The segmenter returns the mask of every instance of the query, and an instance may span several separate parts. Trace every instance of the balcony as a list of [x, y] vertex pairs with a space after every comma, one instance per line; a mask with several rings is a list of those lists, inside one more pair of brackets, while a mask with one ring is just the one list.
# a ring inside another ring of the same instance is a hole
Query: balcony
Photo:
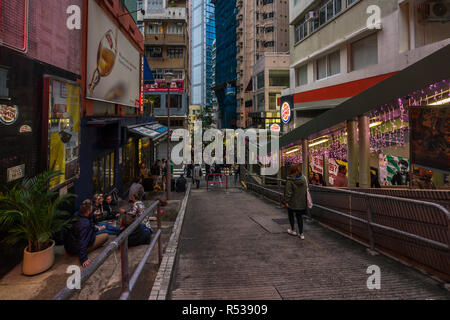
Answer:
[[183, 7], [170, 7], [159, 11], [149, 11], [143, 16], [139, 11], [137, 16], [138, 20], [139, 21], [156, 19], [161, 20], [173, 19], [174, 20], [186, 20], [187, 16], [187, 9]]
[[172, 34], [165, 33], [161, 34], [146, 34], [145, 37], [145, 44], [148, 45], [173, 45], [184, 46], [186, 45], [185, 40], [185, 35], [183, 34]]

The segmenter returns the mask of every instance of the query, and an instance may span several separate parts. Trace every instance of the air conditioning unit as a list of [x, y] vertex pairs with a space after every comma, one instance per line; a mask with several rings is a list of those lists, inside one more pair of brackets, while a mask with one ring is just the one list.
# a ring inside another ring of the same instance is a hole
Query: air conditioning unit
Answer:
[[319, 17], [318, 11], [310, 11], [306, 14], [305, 19], [305, 21], [316, 19]]
[[424, 19], [425, 22], [441, 22], [450, 21], [450, 1], [445, 0], [443, 1], [436, 1], [424, 3], [422, 7]]

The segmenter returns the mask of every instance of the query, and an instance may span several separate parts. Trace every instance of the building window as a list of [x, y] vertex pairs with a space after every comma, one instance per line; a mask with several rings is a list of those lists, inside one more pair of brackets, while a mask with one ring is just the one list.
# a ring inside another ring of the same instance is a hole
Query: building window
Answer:
[[265, 43], [264, 41], [264, 46], [265, 48], [270, 47], [274, 47], [274, 41], [266, 41]]
[[369, 36], [355, 42], [351, 43], [351, 71], [362, 69], [369, 66], [378, 64], [378, 54], [377, 33]]
[[178, 47], [174, 47], [172, 48], [168, 48], [167, 50], [167, 54], [168, 58], [176, 58], [178, 59], [183, 57], [183, 48]]
[[270, 93], [269, 96], [269, 110], [277, 110], [277, 97], [280, 95], [275, 93]]
[[167, 33], [170, 34], [183, 34], [183, 25], [180, 23], [169, 23], [167, 27]]
[[150, 22], [152, 23], [147, 24], [147, 33], [150, 34], [162, 34], [163, 32], [163, 28], [161, 23], [154, 22]]
[[357, 1], [358, 0], [347, 0], [347, 7], [348, 7]]
[[317, 80], [318, 80], [332, 76], [340, 73], [340, 52], [339, 50], [332, 53], [317, 60], [316, 59], [316, 64]]
[[263, 0], [263, 5], [265, 5], [273, 3], [273, 0]]
[[289, 78], [290, 71], [288, 70], [269, 70], [269, 86], [288, 87], [289, 87], [290, 77]]
[[268, 12], [270, 13], [264, 13], [263, 15], [263, 19], [266, 19], [273, 18], [274, 14], [273, 12]]
[[160, 10], [164, 8], [164, 3], [163, 5], [164, 0], [147, 0], [148, 7], [148, 11], [156, 11]]
[[262, 94], [257, 95], [257, 109], [258, 111], [262, 111], [265, 110], [265, 93], [260, 93]]
[[177, 109], [181, 109], [182, 107], [182, 95], [175, 95], [171, 94], [170, 97], [170, 108]]
[[264, 30], [264, 33], [270, 33], [274, 32], [274, 26], [268, 26], [270, 27], [266, 27]]
[[[342, 11], [342, 0], [330, 0], [322, 6], [312, 11], [318, 13], [310, 22], [310, 26], [311, 32], [313, 32], [331, 20], [338, 14]], [[352, 0], [355, 1], [357, 0]]]
[[257, 76], [256, 82], [257, 84], [256, 89], [260, 89], [264, 87], [265, 85], [265, 77], [264, 72], [260, 72]]
[[295, 25], [295, 44], [305, 38], [308, 34], [307, 25], [307, 21], [300, 23], [297, 25]]
[[160, 47], [152, 47], [148, 46], [150, 47], [146, 47], [146, 56], [149, 58], [162, 58], [162, 48]]
[[307, 64], [296, 69], [296, 86], [300, 86], [305, 85], [308, 83], [307, 70]]

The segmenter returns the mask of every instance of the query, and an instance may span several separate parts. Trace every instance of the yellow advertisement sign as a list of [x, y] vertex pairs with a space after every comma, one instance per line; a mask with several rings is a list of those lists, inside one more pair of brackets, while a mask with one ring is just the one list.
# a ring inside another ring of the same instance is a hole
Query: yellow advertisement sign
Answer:
[[80, 88], [78, 84], [72, 83], [67, 81], [51, 79], [49, 88], [50, 96], [49, 125], [49, 169], [62, 172], [64, 174], [52, 180], [49, 187], [53, 188], [75, 177], [79, 174], [79, 158], [80, 136]]

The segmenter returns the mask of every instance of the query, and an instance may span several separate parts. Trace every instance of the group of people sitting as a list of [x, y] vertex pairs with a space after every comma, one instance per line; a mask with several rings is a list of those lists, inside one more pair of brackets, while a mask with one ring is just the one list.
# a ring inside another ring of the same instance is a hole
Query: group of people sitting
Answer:
[[[89, 199], [83, 201], [78, 211], [74, 216], [74, 221], [71, 228], [65, 237], [64, 242], [65, 250], [71, 255], [78, 255], [82, 266], [86, 267], [92, 262], [88, 257], [88, 253], [102, 246], [108, 239], [110, 235], [117, 236], [132, 224], [139, 217], [144, 213], [145, 209], [144, 203], [141, 200], [142, 194], [136, 191], [132, 193], [130, 188], [130, 206], [129, 210], [121, 209], [118, 211], [114, 211], [115, 204], [111, 195], [106, 195], [105, 198], [100, 194], [95, 195], [93, 201]], [[128, 246], [136, 246], [150, 243], [152, 234], [153, 233], [148, 222], [145, 224], [140, 224], [132, 233], [128, 238]], [[104, 222], [109, 221], [119, 221], [118, 227]]]

